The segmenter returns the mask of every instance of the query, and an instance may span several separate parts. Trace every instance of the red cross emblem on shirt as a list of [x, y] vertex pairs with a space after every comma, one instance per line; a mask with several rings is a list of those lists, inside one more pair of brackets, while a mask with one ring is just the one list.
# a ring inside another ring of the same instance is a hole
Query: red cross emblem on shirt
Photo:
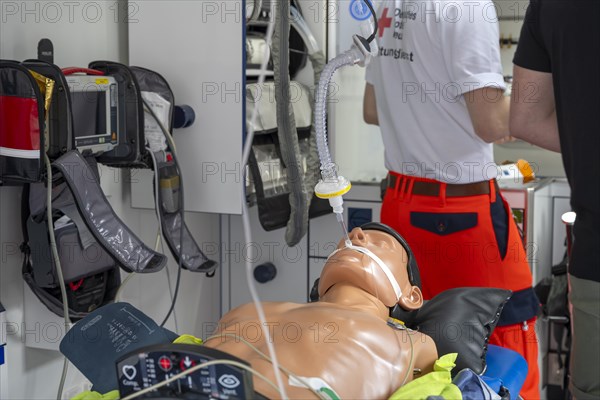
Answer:
[[383, 36], [385, 28], [391, 27], [392, 25], [392, 18], [388, 17], [387, 14], [389, 9], [385, 8], [383, 11], [382, 15], [379, 20], [378, 25], [379, 35], [380, 39]]

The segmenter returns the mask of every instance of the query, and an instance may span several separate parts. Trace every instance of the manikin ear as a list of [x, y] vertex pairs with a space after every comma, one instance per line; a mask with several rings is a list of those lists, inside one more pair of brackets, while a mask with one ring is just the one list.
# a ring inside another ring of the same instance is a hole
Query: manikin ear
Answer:
[[411, 286], [409, 293], [403, 294], [398, 303], [404, 310], [411, 311], [416, 310], [422, 307], [423, 303], [423, 296], [421, 290], [416, 286]]

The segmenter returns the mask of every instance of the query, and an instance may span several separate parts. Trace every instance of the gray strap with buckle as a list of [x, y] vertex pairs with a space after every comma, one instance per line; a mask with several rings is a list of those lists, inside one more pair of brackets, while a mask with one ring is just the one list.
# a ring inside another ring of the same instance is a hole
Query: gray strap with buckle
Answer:
[[97, 175], [89, 172], [89, 166], [81, 154], [75, 149], [58, 158], [53, 164], [62, 174], [72, 194], [78, 209], [86, 224], [98, 243], [120, 264], [122, 268], [130, 272], [146, 273], [155, 272], [163, 268], [167, 262], [167, 257], [154, 251], [144, 244], [118, 217], [108, 202], [99, 184]]
[[[172, 213], [168, 214], [161, 208], [163, 228], [163, 234], [177, 262], [181, 253], [183, 267], [188, 270], [194, 272], [202, 272], [210, 274], [214, 272], [218, 265], [215, 261], [208, 259], [197, 244], [184, 221], [183, 234], [183, 240], [180, 239], [181, 213]], [[181, 252], [180, 248], [183, 241], [183, 248]]]
[[[53, 209], [60, 211], [71, 219], [75, 224], [77, 228], [81, 246], [85, 249], [96, 242], [93, 235], [87, 227], [77, 208], [72, 194], [68, 189], [67, 184], [60, 184], [53, 187], [52, 203]], [[30, 185], [30, 196], [29, 200], [30, 206], [30, 212], [32, 216], [37, 218], [46, 214], [46, 201], [47, 189], [43, 183], [35, 183]]]
[[[213, 273], [218, 266], [217, 262], [209, 259], [202, 251], [192, 235], [184, 221], [183, 222], [183, 238], [180, 238], [182, 218], [181, 220], [180, 204], [171, 204], [169, 208], [165, 206], [166, 202], [162, 190], [158, 190], [158, 202], [157, 211], [160, 215], [161, 228], [163, 236], [176, 261], [179, 262], [180, 255], [183, 268], [193, 272], [203, 272], [209, 274]], [[154, 166], [159, 172], [160, 179], [164, 178], [163, 171], [169, 169], [169, 163], [164, 160], [164, 152], [155, 152], [154, 160], [158, 163]], [[168, 178], [176, 178], [183, 185], [178, 171], [172, 170]], [[166, 210], [171, 207], [175, 207], [175, 209]], [[160, 182], [153, 183], [160, 186]]]

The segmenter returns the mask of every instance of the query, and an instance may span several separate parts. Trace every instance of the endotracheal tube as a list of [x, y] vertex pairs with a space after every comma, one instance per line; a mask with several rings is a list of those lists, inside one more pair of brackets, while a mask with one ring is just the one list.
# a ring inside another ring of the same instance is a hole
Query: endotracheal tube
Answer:
[[329, 85], [335, 71], [343, 66], [359, 64], [361, 67], [366, 65], [375, 51], [375, 41], [372, 47], [367, 40], [360, 36], [354, 35], [354, 43], [350, 49], [336, 57], [327, 64], [321, 74], [316, 94], [315, 117], [316, 140], [320, 161], [321, 179], [315, 187], [315, 195], [320, 198], [328, 200], [344, 233], [346, 243], [350, 242], [343, 216], [343, 195], [349, 191], [351, 187], [350, 181], [337, 173], [336, 165], [332, 161], [327, 142], [326, 124], [327, 98]]

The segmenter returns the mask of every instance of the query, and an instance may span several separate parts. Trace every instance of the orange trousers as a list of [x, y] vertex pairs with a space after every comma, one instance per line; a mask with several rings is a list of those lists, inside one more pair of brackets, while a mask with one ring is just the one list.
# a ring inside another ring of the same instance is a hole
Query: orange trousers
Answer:
[[528, 373], [519, 395], [525, 400], [540, 400], [539, 381], [538, 352], [538, 342], [535, 330], [535, 318], [521, 324], [517, 324], [504, 326], [496, 327], [488, 343], [495, 345], [511, 349], [519, 353], [527, 360], [528, 366]]
[[[512, 217], [512, 211], [497, 189], [494, 181], [490, 181], [490, 194], [455, 197], [445, 196], [446, 188], [445, 184], [430, 179], [413, 177], [390, 172], [397, 177], [395, 186], [386, 190], [381, 213], [381, 222], [393, 228], [407, 240], [418, 264], [422, 281], [422, 291], [425, 299], [430, 299], [443, 291], [458, 287], [492, 287], [508, 289], [514, 292], [531, 290], [532, 275], [520, 234]], [[535, 317], [535, 307], [512, 309], [514, 324], [497, 327], [489, 342], [513, 349], [523, 355], [529, 366], [527, 379], [521, 396], [526, 400], [539, 398], [538, 382], [539, 377], [537, 340], [533, 320], [527, 323], [529, 328], [523, 331], [524, 323]], [[439, 194], [435, 196], [412, 194], [412, 188], [415, 181], [421, 181], [440, 184]]]

